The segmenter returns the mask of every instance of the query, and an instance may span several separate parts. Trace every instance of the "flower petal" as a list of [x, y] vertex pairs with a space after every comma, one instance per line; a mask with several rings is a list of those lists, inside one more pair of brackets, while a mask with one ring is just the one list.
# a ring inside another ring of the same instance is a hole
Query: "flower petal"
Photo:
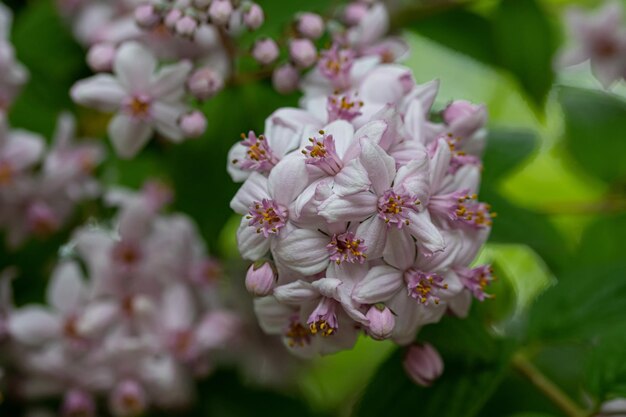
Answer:
[[108, 127], [108, 131], [111, 141], [116, 152], [120, 157], [129, 159], [135, 156], [146, 144], [151, 137], [153, 132], [152, 125], [141, 120], [135, 119], [123, 114], [117, 114], [111, 121]]
[[118, 78], [121, 85], [125, 86], [125, 90], [134, 93], [148, 93], [150, 81], [156, 69], [157, 62], [153, 54], [146, 48], [136, 42], [126, 42], [117, 50], [114, 63], [114, 72]]
[[243, 218], [237, 233], [237, 238], [238, 246], [241, 256], [245, 259], [256, 261], [263, 257], [269, 250], [270, 246], [270, 242], [269, 238], [265, 238], [262, 233], [257, 233], [255, 228], [248, 225], [249, 220]]
[[395, 163], [394, 159], [387, 154], [380, 146], [365, 139], [360, 142], [362, 150], [359, 160], [367, 172], [373, 188], [377, 195], [382, 195], [386, 190], [390, 189], [396, 173]]
[[26, 307], [16, 310], [11, 315], [9, 321], [9, 333], [18, 341], [28, 345], [37, 346], [59, 335], [61, 328], [60, 318], [47, 309], [39, 306], [26, 306]]
[[403, 272], [395, 268], [384, 265], [375, 266], [370, 270], [362, 281], [355, 286], [352, 295], [353, 299], [358, 302], [365, 304], [373, 304], [385, 301], [389, 299], [403, 287]]
[[115, 77], [108, 74], [99, 74], [77, 82], [71, 89], [70, 94], [72, 98], [76, 103], [105, 112], [112, 112], [117, 110], [120, 106], [127, 93]]
[[320, 297], [319, 291], [314, 286], [307, 282], [300, 280], [299, 281], [276, 287], [273, 293], [274, 297], [280, 302], [289, 305], [298, 306], [304, 302], [314, 300]]
[[260, 202], [264, 199], [269, 198], [268, 187], [268, 181], [266, 177], [254, 171], [243, 184], [230, 202], [230, 208], [239, 214], [245, 215], [249, 210], [251, 205], [255, 202]]
[[305, 276], [316, 274], [325, 270], [329, 262], [329, 253], [326, 246], [330, 241], [330, 238], [316, 230], [304, 229], [295, 229], [285, 237], [278, 240], [276, 246], [273, 251], [274, 256], [279, 259], [283, 265]]
[[374, 215], [360, 224], [357, 229], [356, 234], [359, 238], [363, 239], [367, 249], [366, 253], [369, 259], [373, 259], [381, 257], [386, 243], [386, 238], [388, 229], [384, 221], [379, 218], [378, 216]]
[[70, 261], [59, 264], [52, 275], [51, 281], [48, 286], [46, 299], [51, 306], [63, 313], [75, 312], [81, 305], [81, 303], [86, 295], [86, 287], [82, 277], [82, 274], [78, 266], [75, 262]]
[[342, 197], [336, 195], [332, 195], [318, 206], [318, 214], [329, 222], [356, 221], [361, 221], [376, 213], [377, 207], [377, 197], [369, 191], [364, 191]]

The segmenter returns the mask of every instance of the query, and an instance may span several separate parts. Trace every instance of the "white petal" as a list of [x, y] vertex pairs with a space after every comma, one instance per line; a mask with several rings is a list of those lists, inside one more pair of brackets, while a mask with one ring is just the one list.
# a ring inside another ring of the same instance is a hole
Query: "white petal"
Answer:
[[381, 195], [390, 188], [396, 173], [395, 160], [386, 153], [381, 147], [365, 139], [360, 142], [362, 150], [360, 157], [361, 163], [368, 173], [373, 189], [377, 195]]
[[338, 195], [347, 195], [364, 191], [369, 189], [371, 184], [368, 173], [358, 159], [353, 160], [338, 173], [334, 178], [333, 192]]
[[150, 92], [152, 96], [161, 100], [168, 101], [180, 100], [183, 96], [185, 92], [185, 82], [192, 68], [190, 61], [183, 61], [176, 64], [166, 66], [160, 69], [151, 81]]
[[161, 320], [166, 329], [173, 330], [182, 330], [189, 329], [193, 322], [195, 314], [194, 303], [192, 296], [187, 287], [181, 284], [175, 284], [170, 286], [165, 290], [163, 295]]
[[445, 241], [440, 231], [432, 222], [429, 214], [427, 210], [420, 212], [411, 211], [409, 214], [409, 223], [408, 227], [411, 234], [416, 238], [418, 247], [422, 251], [423, 251], [428, 255], [441, 251], [445, 249]]
[[111, 141], [116, 152], [121, 158], [132, 158], [142, 149], [151, 137], [153, 132], [152, 126], [148, 123], [140, 120], [135, 119], [123, 114], [117, 114], [111, 121], [108, 127], [108, 131]]
[[269, 251], [270, 245], [270, 239], [264, 237], [263, 233], [257, 233], [256, 228], [248, 225], [249, 220], [243, 218], [237, 233], [237, 237], [238, 247], [242, 257], [252, 261], [256, 261], [262, 258]]
[[356, 221], [361, 221], [375, 214], [377, 210], [377, 198], [373, 193], [366, 191], [342, 197], [337, 195], [333, 195], [319, 205], [318, 210], [319, 215], [329, 222]]
[[117, 50], [114, 65], [114, 71], [121, 83], [127, 91], [135, 93], [148, 93], [150, 81], [156, 68], [156, 60], [150, 51], [137, 42], [126, 42]]
[[14, 311], [10, 317], [9, 324], [9, 333], [18, 341], [30, 345], [36, 346], [59, 335], [61, 328], [60, 318], [47, 309], [39, 306], [27, 306]]
[[115, 111], [119, 108], [127, 93], [115, 77], [107, 74], [100, 74], [77, 82], [72, 88], [70, 92], [72, 98], [76, 103], [102, 111], [109, 112]]
[[48, 303], [59, 311], [65, 313], [75, 312], [79, 308], [86, 295], [86, 287], [82, 277], [84, 277], [77, 263], [69, 261], [60, 264], [54, 271], [50, 282], [47, 289], [47, 298]]
[[271, 171], [268, 178], [268, 189], [269, 193], [275, 201], [287, 207], [291, 204], [308, 185], [308, 175], [304, 160], [301, 155], [293, 154], [282, 159]]
[[313, 275], [322, 271], [327, 267], [329, 260], [329, 254], [326, 246], [330, 242], [330, 238], [316, 230], [304, 229], [296, 229], [284, 237], [279, 239], [273, 252], [274, 256], [279, 259], [281, 263], [294, 271], [306, 276]]
[[277, 287], [274, 290], [273, 296], [280, 302], [289, 305], [297, 306], [304, 302], [314, 300], [320, 297], [319, 291], [312, 285], [304, 281], [300, 280], [295, 282]]
[[155, 126], [157, 131], [175, 143], [181, 142], [184, 138], [184, 134], [179, 125], [179, 120], [181, 117], [188, 109], [182, 104], [171, 104], [163, 102], [155, 102], [152, 106], [152, 114]]
[[374, 215], [360, 224], [357, 229], [356, 235], [360, 238], [364, 240], [364, 244], [368, 247], [366, 253], [369, 259], [374, 259], [382, 256], [386, 241], [387, 231], [387, 226], [383, 220], [376, 215]]
[[285, 330], [293, 313], [293, 309], [290, 307], [280, 303], [274, 296], [268, 296], [254, 299], [254, 310], [259, 320], [259, 324], [263, 331], [269, 334], [282, 334]]
[[266, 177], [254, 171], [243, 184], [230, 202], [230, 208], [239, 214], [244, 215], [248, 213], [252, 204], [256, 202], [260, 202], [264, 199], [270, 198], [268, 191], [268, 181]]
[[409, 268], [415, 262], [417, 249], [415, 242], [409, 233], [405, 230], [394, 228], [390, 228], [387, 235], [387, 239], [383, 255], [384, 260], [391, 265], [396, 268], [403, 271]]
[[395, 268], [389, 266], [381, 265], [372, 268], [361, 282], [355, 286], [352, 295], [355, 301], [365, 304], [372, 304], [385, 301], [389, 299], [397, 293], [403, 286], [403, 272]]

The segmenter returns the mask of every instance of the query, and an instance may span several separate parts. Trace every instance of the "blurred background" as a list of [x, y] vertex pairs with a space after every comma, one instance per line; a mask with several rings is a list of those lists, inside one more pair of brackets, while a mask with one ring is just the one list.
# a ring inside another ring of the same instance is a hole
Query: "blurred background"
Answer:
[[[447, 365], [445, 381], [431, 390], [414, 392], [412, 387], [392, 382], [400, 378], [398, 354], [393, 344], [362, 338], [353, 350], [322, 358], [300, 367], [294, 382], [277, 389], [257, 386], [231, 370], [221, 370], [199, 386], [199, 406], [188, 415], [225, 416], [272, 415], [368, 415], [465, 416], [560, 416], [562, 411], [511, 368], [497, 360], [513, 344], [532, 354], [536, 365], [569, 395], [589, 404], [626, 394], [626, 257], [624, 253], [626, 222], [626, 89], [623, 81], [607, 92], [585, 64], [555, 72], [553, 64], [557, 50], [566, 42], [562, 17], [565, 9], [573, 5], [593, 9], [602, 6], [598, 1], [541, 0], [417, 1], [391, 1], [392, 27], [403, 35], [410, 47], [410, 56], [403, 64], [411, 68], [418, 83], [439, 79], [442, 85], [434, 109], [441, 110], [453, 99], [463, 99], [488, 106], [490, 136], [485, 156], [481, 199], [491, 203], [498, 214], [489, 243], [479, 257], [494, 264], [499, 279], [493, 290], [497, 297], [478, 305], [473, 312], [499, 341], [483, 340], [445, 323], [440, 329], [426, 330], [424, 338], [449, 342], [443, 350]], [[243, 286], [242, 270], [234, 237], [239, 220], [227, 205], [237, 188], [226, 172], [226, 153], [243, 131], [262, 130], [264, 120], [273, 109], [297, 104], [298, 95], [279, 95], [268, 80], [253, 83], [244, 81], [228, 87], [204, 105], [209, 128], [203, 137], [178, 146], [154, 142], [132, 161], [120, 160], [111, 152], [99, 174], [105, 183], [140, 188], [146, 178], [159, 178], [176, 190], [173, 209], [194, 217], [211, 253], [229, 265], [231, 286]], [[51, 136], [58, 114], [65, 109], [75, 110], [83, 136], [104, 138], [107, 119], [100, 114], [74, 105], [67, 94], [72, 83], [91, 74], [84, 62], [84, 54], [50, 0], [17, 0], [4, 2], [16, 12], [12, 38], [18, 58], [31, 72], [30, 80], [10, 111], [11, 125]], [[46, 281], [69, 231], [45, 240], [32, 240], [18, 250], [0, 249], [0, 267], [17, 265], [21, 277], [14, 281], [15, 304], [43, 300]], [[278, 36], [299, 9], [325, 13], [341, 1], [262, 0], [267, 22], [254, 37], [241, 39], [251, 46], [256, 36]], [[100, 207], [86, 203], [72, 221], [76, 226], [89, 217], [105, 215]], [[17, 410], [0, 404], [0, 415], [12, 417]], [[469, 349], [479, 360], [453, 359]], [[239, 64], [244, 72], [253, 65], [244, 59]]]

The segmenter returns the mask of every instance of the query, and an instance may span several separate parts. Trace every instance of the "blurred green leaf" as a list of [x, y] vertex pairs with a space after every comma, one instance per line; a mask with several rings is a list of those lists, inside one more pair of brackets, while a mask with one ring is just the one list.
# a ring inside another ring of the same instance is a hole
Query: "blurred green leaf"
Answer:
[[49, 136], [54, 128], [58, 114], [62, 111], [73, 107], [68, 91], [75, 81], [88, 73], [84, 61], [84, 51], [75, 41], [59, 17], [53, 2], [49, 0], [34, 1], [15, 18], [12, 38], [18, 59], [27, 67], [30, 73], [30, 79], [11, 109], [10, 117], [13, 124]]
[[404, 372], [402, 364], [404, 353], [403, 349], [398, 349], [380, 368], [366, 389], [354, 413], [357, 417], [379, 416], [383, 415], [402, 416], [418, 413], [422, 417], [469, 417], [477, 415], [484, 404], [496, 388], [507, 369], [510, 350], [508, 346], [487, 332], [481, 321], [476, 318], [465, 320], [448, 317], [435, 326], [427, 326], [420, 335], [420, 340], [431, 342], [440, 352], [444, 360], [446, 368], [441, 378], [428, 388], [420, 387], [411, 382]]
[[534, 340], [538, 340], [546, 342], [570, 342], [579, 343], [587, 341], [604, 334], [620, 331], [626, 331], [626, 322], [623, 320], [626, 296], [626, 265], [623, 261], [618, 264], [597, 265], [593, 267], [582, 267], [561, 275], [558, 284], [543, 294], [531, 309], [529, 319], [529, 337]]
[[626, 334], [618, 332], [599, 339], [594, 345], [587, 363], [587, 371], [586, 386], [599, 402], [603, 402], [610, 398], [626, 398], [626, 362], [624, 358], [626, 342]]
[[566, 144], [571, 154], [579, 164], [580, 168], [592, 175], [609, 182], [626, 179], [626, 141], [623, 136], [626, 129], [626, 101], [603, 92], [587, 90], [569, 87], [562, 87], [559, 92], [559, 99], [563, 108], [565, 119], [565, 126]]
[[499, 64], [514, 74], [530, 98], [538, 107], [542, 108], [553, 81], [552, 58], [556, 48], [556, 43], [551, 25], [540, 4], [535, 0], [502, 0], [499, 6], [492, 17], [493, 27], [493, 37], [497, 51]]
[[624, 253], [623, 244], [626, 233], [626, 214], [621, 214], [604, 216], [599, 218], [585, 229], [579, 246], [576, 254], [577, 264], [582, 265], [601, 265], [618, 261], [624, 259]]
[[538, 142], [538, 138], [534, 132], [526, 130], [516, 130], [496, 127], [489, 129], [486, 148], [483, 158], [483, 162], [484, 170], [482, 179], [483, 183], [494, 184], [504, 179], [509, 173], [526, 160], [536, 147]]

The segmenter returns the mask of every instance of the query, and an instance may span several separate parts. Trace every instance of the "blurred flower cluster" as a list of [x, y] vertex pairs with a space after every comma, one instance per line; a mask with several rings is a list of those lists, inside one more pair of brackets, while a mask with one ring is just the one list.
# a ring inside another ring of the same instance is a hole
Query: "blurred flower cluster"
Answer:
[[626, 76], [626, 25], [623, 19], [623, 5], [618, 1], [608, 0], [599, 10], [592, 12], [585, 11], [578, 8], [572, 8], [566, 12], [565, 18], [569, 33], [571, 44], [568, 48], [564, 49], [557, 58], [557, 66], [566, 67], [589, 61], [593, 73], [606, 89]]
[[171, 197], [169, 190], [159, 183], [148, 183], [139, 194], [123, 190], [112, 190], [106, 196], [107, 203], [119, 209], [112, 228], [92, 225], [77, 229], [65, 256], [54, 270], [46, 292], [46, 305], [31, 304], [18, 308], [11, 307], [8, 273], [3, 278], [2, 284], [5, 307], [1, 312], [3, 347], [8, 356], [10, 394], [31, 401], [62, 395], [61, 416], [96, 416], [99, 400], [107, 401], [110, 412], [116, 416], [135, 416], [153, 406], [170, 408], [188, 406], [193, 396], [193, 377], [208, 375], [216, 361], [216, 351], [235, 344], [241, 323], [239, 316], [222, 306], [216, 287], [221, 274], [219, 264], [208, 256], [192, 221], [182, 214], [161, 214], [161, 208]]
[[[430, 114], [438, 89], [438, 81], [417, 85], [407, 67], [387, 62], [378, 54], [360, 54], [353, 48], [337, 43], [322, 51], [317, 66], [303, 78], [301, 108], [279, 108], [267, 119], [263, 135], [250, 132], [230, 150], [229, 171], [234, 180], [244, 182], [231, 202], [232, 209], [243, 216], [236, 238], [243, 257], [255, 262], [247, 272], [246, 287], [258, 297], [255, 305], [261, 326], [267, 333], [281, 335], [286, 345], [299, 356], [325, 354], [351, 348], [362, 331], [376, 339], [392, 339], [401, 345], [412, 343], [420, 327], [438, 321], [447, 311], [458, 316], [466, 316], [473, 296], [481, 300], [490, 296], [484, 291], [493, 278], [489, 266], [469, 267], [489, 234], [494, 213], [477, 197], [487, 114], [484, 107], [460, 100], [450, 103], [441, 114], [442, 122], [433, 121]], [[411, 349], [410, 356], [429, 356], [406, 361], [423, 369], [424, 362], [440, 373], [440, 359], [432, 347]], [[413, 378], [424, 384], [430, 378]]]

